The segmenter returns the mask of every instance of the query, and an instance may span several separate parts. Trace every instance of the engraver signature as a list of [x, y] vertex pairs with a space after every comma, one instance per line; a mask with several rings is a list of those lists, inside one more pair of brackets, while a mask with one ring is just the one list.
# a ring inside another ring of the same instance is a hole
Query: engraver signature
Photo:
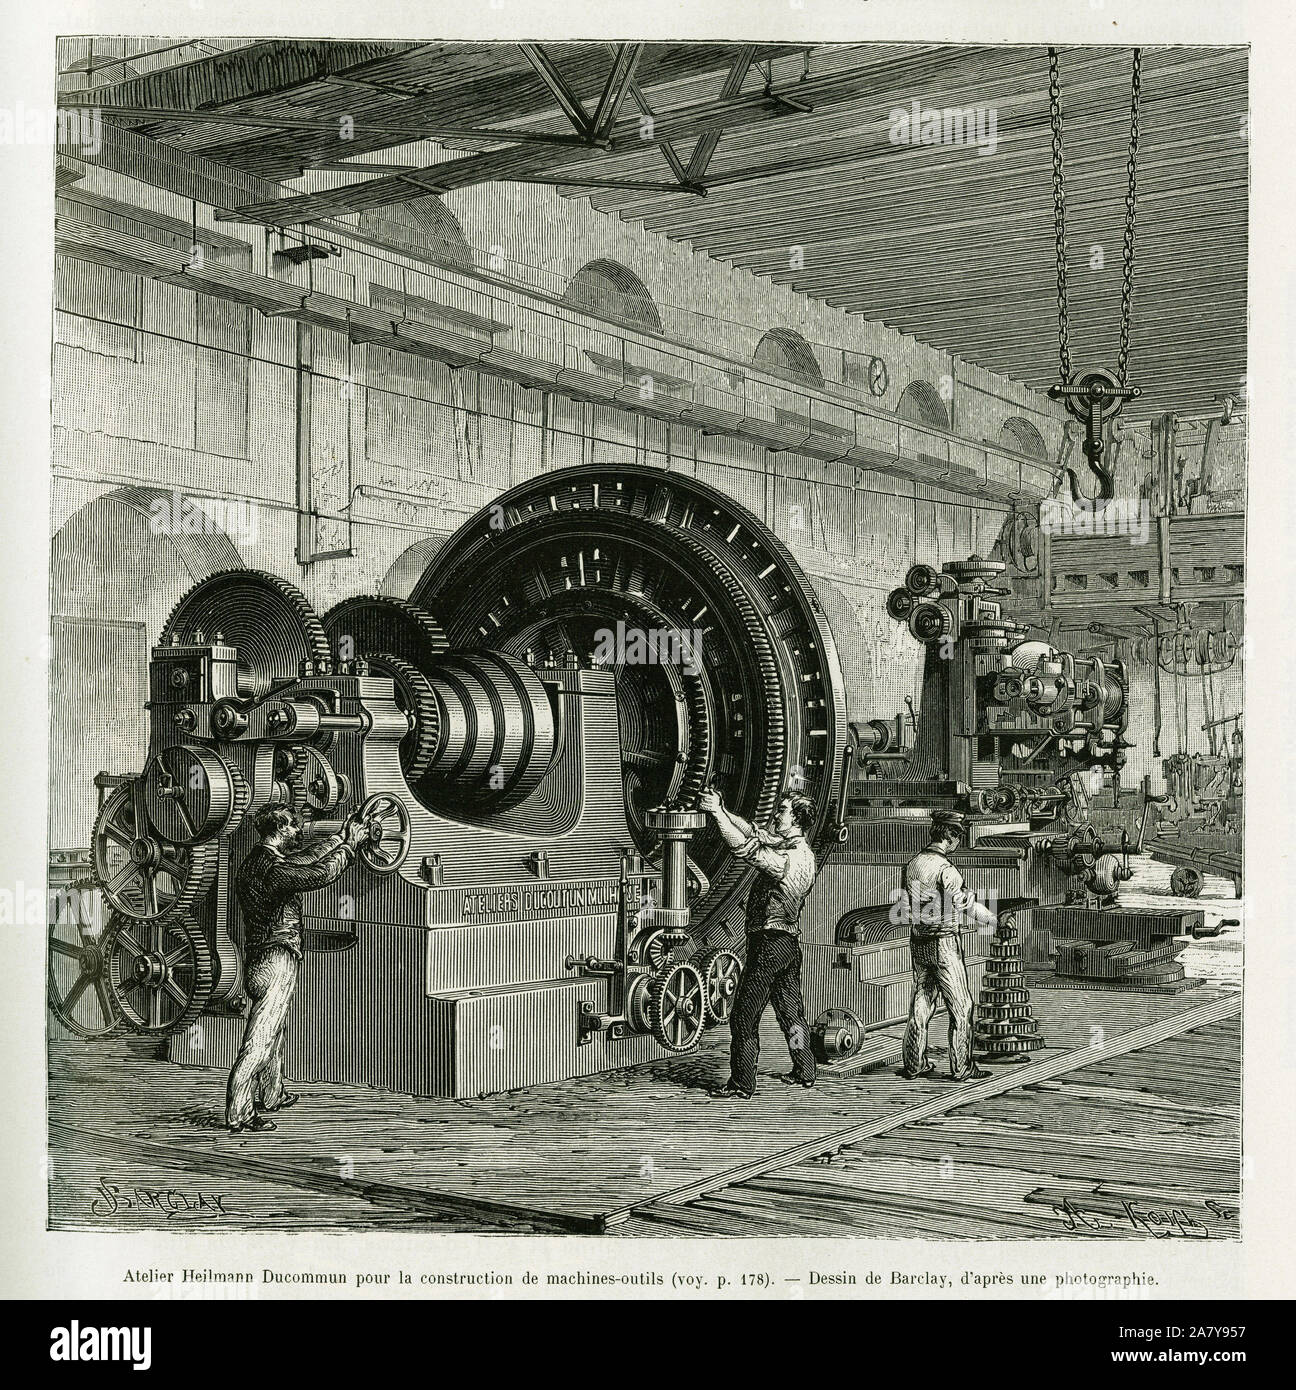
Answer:
[[225, 1194], [197, 1191], [189, 1192], [175, 1188], [157, 1189], [136, 1186], [123, 1188], [100, 1177], [90, 1208], [92, 1214], [99, 1216], [112, 1216], [125, 1211], [153, 1211], [165, 1214], [168, 1220], [180, 1217], [201, 1215], [226, 1216], [230, 1214], [225, 1205]]
[[[1151, 1207], [1141, 1205], [1127, 1199], [1121, 1199], [1121, 1213], [1104, 1214], [1083, 1210], [1068, 1197], [1053, 1206], [1053, 1212], [1063, 1218], [1067, 1230], [1082, 1233], [1093, 1230], [1130, 1229], [1141, 1234], [1151, 1234], [1159, 1238], [1176, 1237], [1209, 1237], [1212, 1233], [1209, 1225], [1182, 1207]], [[1237, 1209], [1207, 1198], [1201, 1205], [1222, 1220], [1230, 1220], [1237, 1216]]]

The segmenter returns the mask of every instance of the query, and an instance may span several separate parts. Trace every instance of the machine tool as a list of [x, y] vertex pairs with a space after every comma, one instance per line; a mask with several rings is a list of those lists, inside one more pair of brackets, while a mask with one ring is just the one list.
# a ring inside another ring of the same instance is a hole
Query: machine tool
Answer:
[[248, 569], [200, 581], [173, 609], [150, 659], [148, 762], [105, 801], [93, 831], [93, 871], [112, 912], [95, 954], [96, 986], [110, 989], [126, 1027], [162, 1037], [172, 1061], [228, 1066], [241, 1038], [244, 1011], [236, 871], [254, 841], [253, 814], [268, 803], [293, 807], [316, 836], [358, 816], [367, 830], [355, 863], [331, 886], [303, 898], [303, 969], [285, 1044], [286, 1073], [425, 1095], [472, 1097], [629, 1065], [695, 1048], [705, 1027], [728, 1018], [742, 965], [735, 933], [750, 876], [695, 807], [698, 791], [714, 781], [737, 814], [764, 821], [793, 777], [803, 781], [827, 821], [845, 735], [844, 695], [833, 639], [809, 584], [780, 542], [741, 506], [687, 476], [610, 465], [548, 474], [507, 492], [450, 538], [406, 599], [357, 595], [320, 617], [292, 583]]
[[[91, 868], [112, 913], [85, 966], [126, 1027], [161, 1038], [172, 1062], [230, 1066], [245, 1017], [236, 877], [261, 806], [292, 806], [314, 837], [363, 823], [357, 859], [335, 883], [303, 898], [303, 969], [285, 1040], [286, 1074], [423, 1095], [473, 1098], [687, 1053], [730, 1012], [742, 969], [742, 913], [753, 870], [731, 855], [696, 800], [712, 784], [735, 814], [763, 824], [790, 787], [812, 798], [821, 874], [803, 916], [806, 1000], [822, 1056], [849, 1057], [868, 1029], [903, 1017], [908, 1001], [907, 927], [889, 915], [904, 860], [927, 842], [931, 810], [952, 806], [971, 816], [971, 840], [954, 858], [977, 891], [1045, 904], [1111, 900], [1115, 881], [1087, 817], [1090, 777], [1123, 761], [1127, 687], [1121, 667], [1055, 650], [1003, 615], [994, 583], [1002, 567], [979, 558], [911, 569], [886, 606], [924, 648], [921, 710], [902, 716], [850, 721], [835, 639], [814, 588], [781, 542], [743, 506], [691, 476], [647, 467], [596, 465], [543, 474], [504, 493], [447, 540], [406, 597], [349, 597], [321, 616], [292, 584], [269, 573], [240, 569], [203, 579], [177, 602], [150, 657], [148, 761], [108, 794], [94, 827]], [[51, 977], [51, 1006], [63, 1017], [74, 985]], [[1021, 916], [1027, 951], [1042, 938], [1039, 909]], [[986, 949], [973, 933], [965, 944], [974, 975]]]

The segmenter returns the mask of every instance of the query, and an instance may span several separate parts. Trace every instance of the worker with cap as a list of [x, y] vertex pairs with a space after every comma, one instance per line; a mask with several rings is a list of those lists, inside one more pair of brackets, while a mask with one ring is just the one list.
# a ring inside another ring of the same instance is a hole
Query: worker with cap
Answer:
[[902, 1076], [913, 1080], [936, 1071], [927, 1054], [928, 1026], [939, 1000], [943, 1002], [949, 1016], [950, 1079], [956, 1082], [987, 1077], [989, 1073], [976, 1067], [972, 1054], [975, 1005], [970, 991], [960, 935], [966, 922], [993, 928], [997, 923], [996, 915], [978, 901], [949, 857], [967, 834], [967, 819], [958, 812], [939, 810], [932, 815], [931, 842], [905, 865], [898, 908], [910, 925], [910, 942], [914, 985], [908, 1021], [902, 1043]]

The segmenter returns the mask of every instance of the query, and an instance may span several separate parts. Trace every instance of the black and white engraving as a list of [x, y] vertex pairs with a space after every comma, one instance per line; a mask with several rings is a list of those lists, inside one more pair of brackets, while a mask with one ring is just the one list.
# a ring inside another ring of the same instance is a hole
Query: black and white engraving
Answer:
[[94, 36], [60, 40], [52, 421], [49, 1225], [57, 1230], [406, 1230], [694, 1236], [1236, 1241], [1239, 1230], [1245, 612], [1248, 60], [1245, 48], [703, 42], [532, 43]]

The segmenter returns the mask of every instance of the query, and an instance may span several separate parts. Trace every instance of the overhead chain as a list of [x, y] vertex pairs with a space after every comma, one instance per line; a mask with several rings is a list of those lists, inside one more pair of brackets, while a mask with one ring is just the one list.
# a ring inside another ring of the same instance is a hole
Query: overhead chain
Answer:
[[1126, 385], [1134, 274], [1137, 176], [1137, 157], [1139, 138], [1139, 120], [1141, 89], [1141, 49], [1135, 48], [1133, 54], [1130, 113], [1130, 130], [1127, 165], [1126, 217], [1123, 244], [1123, 272], [1119, 347], [1116, 374], [1121, 385]]
[[1060, 377], [1063, 384], [1069, 384], [1071, 377], [1069, 340], [1067, 258], [1065, 227], [1065, 198], [1063, 152], [1063, 117], [1060, 99], [1060, 86], [1057, 50], [1049, 47], [1049, 94], [1052, 137], [1052, 179], [1053, 183], [1058, 317], [1059, 325]]
[[[1049, 99], [1052, 142], [1052, 182], [1053, 186], [1060, 371], [1062, 384], [1069, 384], [1071, 377], [1068, 302], [1068, 263], [1065, 226], [1065, 193], [1063, 129], [1058, 52], [1049, 47]], [[1133, 51], [1127, 173], [1126, 214], [1123, 241], [1121, 311], [1116, 374], [1119, 386], [1126, 385], [1132, 308], [1137, 200], [1137, 161], [1141, 91], [1141, 48]]]

